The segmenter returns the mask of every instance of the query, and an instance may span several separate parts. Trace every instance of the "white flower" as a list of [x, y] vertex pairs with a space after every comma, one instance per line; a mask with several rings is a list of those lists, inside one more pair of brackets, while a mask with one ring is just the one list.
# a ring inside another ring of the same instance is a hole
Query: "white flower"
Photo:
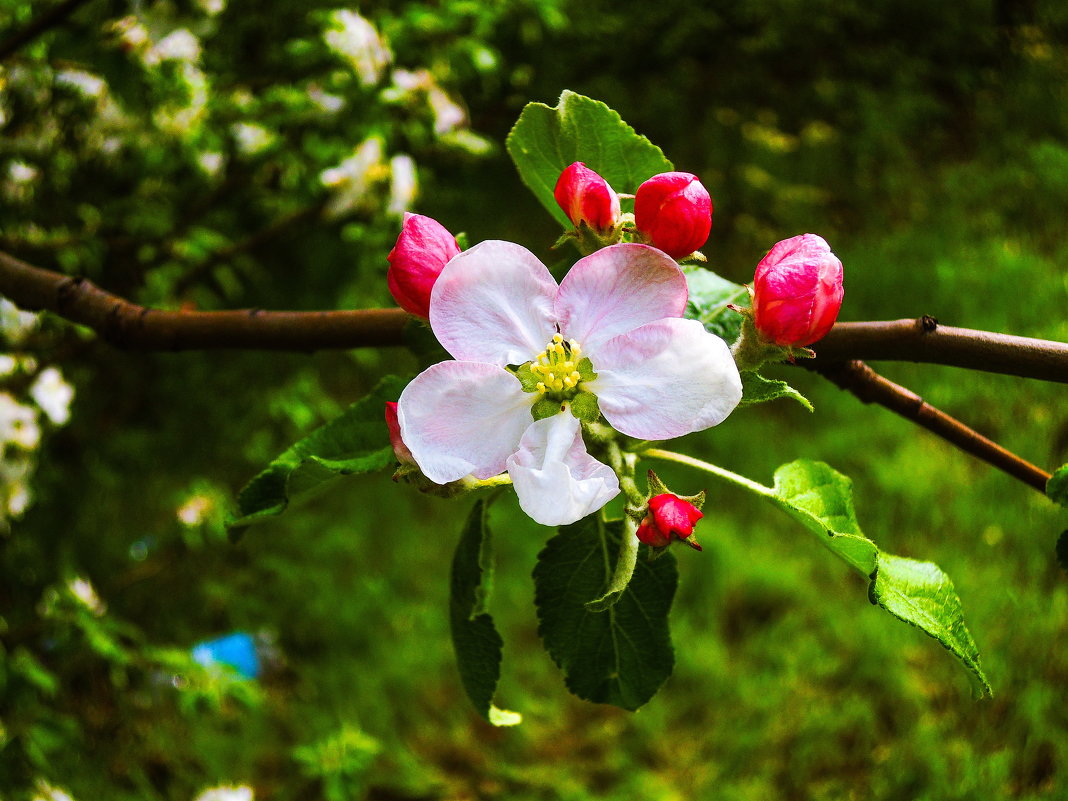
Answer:
[[70, 415], [70, 405], [74, 396], [74, 388], [65, 381], [60, 371], [54, 367], [49, 367], [42, 371], [31, 386], [29, 393], [33, 399], [44, 412], [51, 422], [57, 425], [63, 425], [69, 421]]
[[201, 794], [196, 797], [195, 801], [253, 801], [253, 792], [252, 788], [246, 785], [240, 786], [221, 786], [205, 790]]
[[618, 244], [579, 260], [558, 287], [545, 265], [524, 248], [508, 242], [486, 241], [453, 258], [442, 271], [431, 294], [430, 323], [440, 343], [456, 360], [433, 365], [414, 379], [399, 397], [398, 414], [403, 439], [423, 473], [434, 482], [446, 483], [470, 474], [482, 480], [508, 470], [524, 512], [544, 525], [567, 525], [597, 510], [620, 491], [616, 474], [588, 454], [572, 407], [588, 409], [593, 395], [605, 419], [619, 432], [642, 439], [663, 440], [707, 428], [724, 420], [741, 400], [740, 376], [726, 344], [696, 321], [681, 319], [687, 300], [686, 281], [676, 262], [659, 250], [640, 244]]
[[347, 60], [353, 68], [362, 85], [370, 86], [378, 82], [382, 72], [392, 59], [392, 53], [370, 21], [353, 11], [342, 9], [331, 12], [330, 17], [331, 26], [324, 34], [324, 40], [329, 48]]
[[40, 439], [40, 430], [37, 420], [37, 411], [32, 407], [18, 403], [13, 396], [3, 391], [0, 395], [0, 453], [4, 450], [9, 443], [26, 450], [33, 450], [38, 446]]

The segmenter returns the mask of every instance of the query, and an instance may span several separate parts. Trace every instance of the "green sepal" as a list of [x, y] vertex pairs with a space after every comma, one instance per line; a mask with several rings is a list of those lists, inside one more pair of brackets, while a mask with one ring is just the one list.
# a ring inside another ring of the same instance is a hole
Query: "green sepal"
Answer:
[[479, 714], [494, 726], [516, 725], [521, 722], [521, 715], [495, 707], [493, 701], [500, 675], [503, 642], [487, 609], [493, 581], [492, 537], [487, 520], [489, 501], [481, 498], [475, 504], [465, 524], [452, 561], [449, 610], [451, 634], [462, 684]]
[[814, 409], [809, 400], [803, 395], [784, 381], [768, 379], [753, 371], [742, 371], [741, 375], [743, 395], [740, 405], [745, 406], [776, 400], [785, 397], [796, 401], [809, 411], [813, 413]]
[[577, 372], [579, 372], [581, 381], [591, 381], [597, 379], [597, 374], [593, 369], [591, 360], [587, 357], [583, 357], [578, 363], [576, 367]]
[[699, 510], [701, 510], [706, 500], [706, 494], [703, 490], [693, 495], [682, 495], [672, 491], [667, 486], [652, 469], [649, 469], [647, 474], [648, 482], [648, 493], [649, 497], [653, 497], [663, 494], [671, 494], [680, 499], [692, 504]]
[[532, 416], [535, 421], [547, 418], [559, 413], [562, 411], [562, 404], [558, 401], [553, 400], [549, 398], [543, 398], [533, 404], [531, 410]]
[[243, 488], [237, 498], [238, 512], [227, 524], [232, 537], [237, 537], [246, 526], [283, 513], [293, 497], [317, 488], [337, 476], [371, 472], [393, 466], [395, 460], [384, 416], [384, 402], [397, 400], [408, 380], [388, 375], [367, 396], [353, 404], [338, 417], [315, 430], [278, 456]]
[[561, 527], [539, 555], [534, 574], [539, 633], [550, 656], [563, 671], [568, 689], [582, 699], [636, 710], [650, 699], [673, 671], [674, 657], [667, 620], [678, 579], [675, 557], [669, 553], [654, 562], [639, 558], [629, 582], [612, 607], [597, 613], [586, 608], [587, 601], [603, 597], [610, 589], [620, 551], [621, 521], [604, 524], [596, 513], [569, 526]]
[[599, 407], [597, 397], [590, 392], [580, 391], [570, 402], [571, 411], [574, 416], [581, 421], [587, 423], [595, 423], [600, 417]]
[[532, 393], [538, 391], [537, 385], [544, 380], [541, 376], [533, 372], [531, 368], [532, 362], [526, 362], [518, 367], [514, 372], [521, 385], [524, 392]]

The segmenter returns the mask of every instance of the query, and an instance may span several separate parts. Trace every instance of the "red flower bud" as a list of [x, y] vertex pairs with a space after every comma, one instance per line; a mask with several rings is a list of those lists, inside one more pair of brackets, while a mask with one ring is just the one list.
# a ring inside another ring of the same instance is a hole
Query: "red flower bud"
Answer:
[[843, 298], [843, 266], [824, 239], [815, 234], [803, 234], [780, 242], [761, 260], [756, 269], [752, 294], [755, 327], [763, 338], [781, 346], [805, 346], [822, 338], [835, 323]]
[[389, 433], [390, 441], [397, 461], [403, 465], [407, 464], [416, 465], [413, 455], [403, 441], [401, 435], [396, 402], [385, 402], [385, 418]]
[[653, 245], [676, 259], [686, 257], [705, 243], [709, 235], [712, 223], [712, 203], [708, 192], [695, 175], [683, 172], [670, 172], [654, 176], [646, 181], [638, 188], [635, 198], [635, 224], [649, 239]]
[[703, 517], [703, 513], [693, 504], [671, 493], [663, 493], [649, 499], [649, 512], [637, 530], [637, 538], [642, 542], [653, 547], [665, 547], [674, 535], [698, 550], [702, 548], [691, 538], [695, 523]]
[[604, 178], [581, 162], [575, 162], [566, 168], [559, 177], [554, 190], [554, 197], [571, 222], [577, 227], [583, 222], [592, 229], [603, 234], [613, 229], [618, 223], [620, 216], [620, 204], [618, 196]]
[[428, 318], [431, 290], [443, 267], [455, 256], [461, 252], [455, 237], [437, 221], [429, 217], [405, 212], [402, 229], [395, 244], [387, 258], [390, 264], [387, 276], [388, 287], [393, 297], [400, 306], [413, 315]]

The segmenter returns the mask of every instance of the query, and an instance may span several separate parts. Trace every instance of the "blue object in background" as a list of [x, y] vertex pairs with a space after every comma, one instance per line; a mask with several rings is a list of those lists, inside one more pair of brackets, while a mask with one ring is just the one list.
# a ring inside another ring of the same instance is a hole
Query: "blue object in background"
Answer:
[[220, 664], [230, 666], [243, 678], [254, 679], [259, 676], [261, 668], [259, 656], [253, 636], [243, 632], [236, 632], [218, 638], [200, 643], [193, 647], [192, 654], [194, 661], [206, 667]]

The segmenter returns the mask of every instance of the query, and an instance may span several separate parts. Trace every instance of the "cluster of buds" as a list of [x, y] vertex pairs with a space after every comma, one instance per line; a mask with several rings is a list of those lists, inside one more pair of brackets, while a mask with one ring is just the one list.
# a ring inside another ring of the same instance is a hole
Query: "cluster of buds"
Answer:
[[[711, 230], [712, 218], [712, 203], [708, 192], [694, 174], [681, 172], [670, 172], [655, 175], [640, 185], [634, 197], [633, 223], [639, 238], [677, 259], [686, 258], [704, 244]], [[588, 235], [596, 238], [596, 247], [619, 241], [628, 217], [621, 212], [619, 196], [604, 178], [581, 162], [574, 162], [561, 173], [554, 190], [554, 197], [575, 228], [574, 235], [582, 242]]]
[[694, 536], [694, 526], [704, 516], [701, 508], [705, 499], [705, 493], [701, 492], [693, 496], [680, 496], [670, 492], [651, 469], [648, 475], [650, 491], [652, 495], [649, 500], [647, 513], [639, 525], [636, 534], [639, 541], [657, 550], [665, 548], [676, 538], [698, 551], [703, 549]]

